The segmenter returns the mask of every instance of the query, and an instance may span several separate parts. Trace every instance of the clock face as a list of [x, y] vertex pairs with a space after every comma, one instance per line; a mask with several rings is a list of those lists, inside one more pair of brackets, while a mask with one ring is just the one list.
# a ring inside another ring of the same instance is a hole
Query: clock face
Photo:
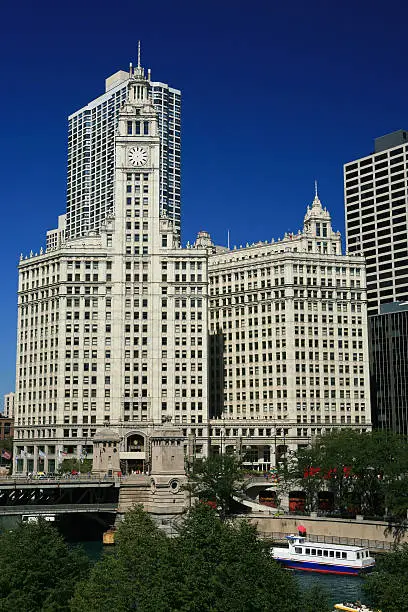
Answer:
[[139, 147], [133, 147], [129, 149], [128, 156], [129, 162], [134, 166], [142, 166], [146, 164], [147, 160], [147, 150], [143, 148]]

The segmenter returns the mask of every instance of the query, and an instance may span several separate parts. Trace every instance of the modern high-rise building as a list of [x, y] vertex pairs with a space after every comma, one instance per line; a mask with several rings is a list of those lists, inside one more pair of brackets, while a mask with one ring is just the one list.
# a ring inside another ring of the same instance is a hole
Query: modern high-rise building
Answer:
[[[126, 99], [129, 83], [132, 77], [132, 67], [128, 72], [120, 70], [106, 79], [105, 93], [68, 117], [68, 166], [67, 187], [66, 236], [70, 239], [87, 235], [89, 231], [99, 231], [102, 223], [108, 214], [114, 211], [115, 136], [117, 131], [119, 112]], [[180, 198], [181, 182], [180, 178], [181, 118], [181, 92], [164, 83], [151, 81], [150, 70], [147, 78], [148, 96], [158, 113], [158, 122], [160, 138], [160, 196], [159, 207], [173, 223], [175, 229], [180, 235]], [[143, 136], [143, 126], [140, 122], [136, 127]]]
[[371, 377], [371, 389], [373, 425], [380, 429], [388, 430], [407, 436], [408, 430], [408, 303], [382, 304], [380, 313], [369, 317]]
[[347, 249], [349, 253], [362, 253], [366, 258], [368, 311], [368, 315], [380, 313], [381, 305], [392, 302], [408, 300], [408, 231], [407, 227], [408, 201], [408, 131], [400, 130], [375, 140], [374, 153], [344, 165], [345, 204], [346, 210], [346, 233]]

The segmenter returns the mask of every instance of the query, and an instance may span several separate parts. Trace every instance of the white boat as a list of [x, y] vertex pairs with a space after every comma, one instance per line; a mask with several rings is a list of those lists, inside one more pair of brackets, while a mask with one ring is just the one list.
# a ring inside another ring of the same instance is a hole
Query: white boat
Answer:
[[[343, 603], [335, 604], [334, 609], [336, 610], [340, 610], [346, 612], [375, 612], [375, 611], [368, 607], [363, 604], [361, 604], [357, 602], [358, 603]], [[382, 611], [378, 611], [376, 612], [381, 612]]]
[[368, 549], [362, 547], [311, 542], [302, 536], [291, 535], [286, 537], [289, 545], [289, 548], [273, 547], [272, 552], [274, 558], [286, 568], [313, 572], [350, 575], [358, 575], [369, 571], [375, 566], [375, 559], [371, 557]]

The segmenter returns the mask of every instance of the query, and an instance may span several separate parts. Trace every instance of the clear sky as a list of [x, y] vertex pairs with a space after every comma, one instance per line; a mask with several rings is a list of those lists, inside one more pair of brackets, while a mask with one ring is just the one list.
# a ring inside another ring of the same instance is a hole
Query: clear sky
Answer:
[[20, 252], [38, 251], [45, 242], [45, 232], [56, 226], [57, 216], [65, 211], [67, 116], [103, 92], [105, 78], [137, 58], [137, 39], [142, 40], [142, 65], [152, 69], [152, 78], [182, 89], [182, 214], [183, 242], [193, 240], [198, 230], [208, 229], [217, 243], [226, 243], [229, 228], [232, 245], [278, 237], [301, 227], [306, 206], [314, 197], [314, 180], [318, 178], [320, 199], [331, 211], [335, 228], [344, 231], [342, 166], [345, 162], [372, 153], [374, 137], [402, 128], [408, 129], [407, 29], [408, 6], [405, 2], [370, 0], [307, 0], [233, 0], [121, 0], [117, 2], [102, 0], [16, 0], [2, 4], [0, 32], [1, 105], [0, 120], [0, 193], [2, 229], [0, 244], [1, 287], [0, 316], [0, 395], [14, 389], [17, 267]]

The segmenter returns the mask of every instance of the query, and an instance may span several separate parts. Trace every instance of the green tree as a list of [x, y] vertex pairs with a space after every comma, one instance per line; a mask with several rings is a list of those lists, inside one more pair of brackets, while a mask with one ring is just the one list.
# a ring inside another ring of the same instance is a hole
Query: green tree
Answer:
[[364, 587], [375, 605], [380, 609], [387, 612], [408, 612], [408, 544], [403, 544], [394, 551], [377, 557], [376, 570], [368, 576], [365, 582]]
[[[184, 596], [179, 608], [180, 612], [211, 610], [211, 612], [235, 612], [240, 609], [249, 612], [267, 612], [279, 609], [280, 612], [293, 612], [306, 609], [302, 605], [303, 598], [293, 576], [281, 568], [272, 557], [269, 546], [257, 538], [256, 528], [245, 521], [221, 521], [214, 510], [204, 504], [197, 504], [191, 511], [174, 543], [177, 557], [180, 561], [179, 581], [184, 585], [182, 592]], [[326, 612], [330, 609], [326, 601], [319, 603], [313, 610], [317, 612]]]
[[[274, 560], [267, 545], [257, 539], [256, 529], [244, 521], [222, 521], [215, 510], [202, 503], [198, 503], [189, 512], [180, 528], [177, 538], [168, 538], [159, 530], [150, 517], [139, 508], [131, 510], [118, 530], [115, 548], [107, 553], [93, 568], [89, 579], [78, 584], [71, 604], [71, 612], [130, 612], [135, 609], [144, 612], [235, 612], [240, 609], [249, 612], [269, 612], [278, 609], [282, 612], [327, 612], [329, 608], [321, 593], [313, 595], [302, 595], [292, 575], [281, 568]], [[313, 608], [309, 606], [313, 596], [315, 604]]]
[[151, 612], [170, 609], [167, 602], [172, 600], [177, 590], [177, 583], [175, 579], [175, 569], [178, 564], [172, 552], [172, 540], [166, 537], [158, 528], [150, 516], [137, 506], [127, 513], [116, 534], [114, 551], [106, 553], [93, 568], [88, 579], [78, 585], [71, 603], [71, 612], [81, 612], [85, 609], [89, 612], [125, 612], [136, 609]]
[[316, 508], [318, 494], [320, 490], [327, 490], [333, 493], [335, 508], [341, 512], [351, 511], [371, 516], [389, 516], [401, 526], [404, 522], [408, 505], [408, 496], [406, 482], [408, 475], [408, 446], [403, 437], [387, 432], [361, 432], [351, 429], [333, 431], [317, 438], [309, 448], [297, 450], [279, 470], [279, 477], [285, 488], [302, 488], [306, 494], [306, 506], [309, 511]]
[[58, 468], [61, 473], [70, 473], [73, 471], [82, 472], [80, 473], [85, 474], [92, 471], [92, 460], [88, 459], [85, 459], [81, 461], [77, 459], [64, 459]]
[[243, 475], [241, 468], [241, 461], [234, 455], [213, 455], [205, 459], [201, 459], [194, 462], [188, 475], [188, 483], [185, 487], [190, 493], [190, 495], [204, 501], [213, 502], [217, 509], [222, 520], [231, 514], [231, 509], [234, 497], [241, 496], [244, 488]]
[[296, 453], [290, 454], [285, 462], [280, 465], [278, 469], [278, 475], [281, 485], [281, 489], [287, 491], [295, 489], [300, 489], [304, 491], [305, 495], [305, 512], [317, 511], [318, 507], [318, 493], [323, 490], [325, 483], [322, 472], [319, 468], [321, 464], [320, 449], [317, 445], [312, 447], [302, 448]]
[[89, 567], [88, 559], [82, 550], [77, 548], [69, 548], [57, 531], [49, 522], [41, 520], [37, 523], [21, 524], [11, 532], [6, 532], [0, 535], [0, 612], [18, 611], [23, 612], [68, 612], [69, 608], [68, 602], [78, 580], [87, 575]]

